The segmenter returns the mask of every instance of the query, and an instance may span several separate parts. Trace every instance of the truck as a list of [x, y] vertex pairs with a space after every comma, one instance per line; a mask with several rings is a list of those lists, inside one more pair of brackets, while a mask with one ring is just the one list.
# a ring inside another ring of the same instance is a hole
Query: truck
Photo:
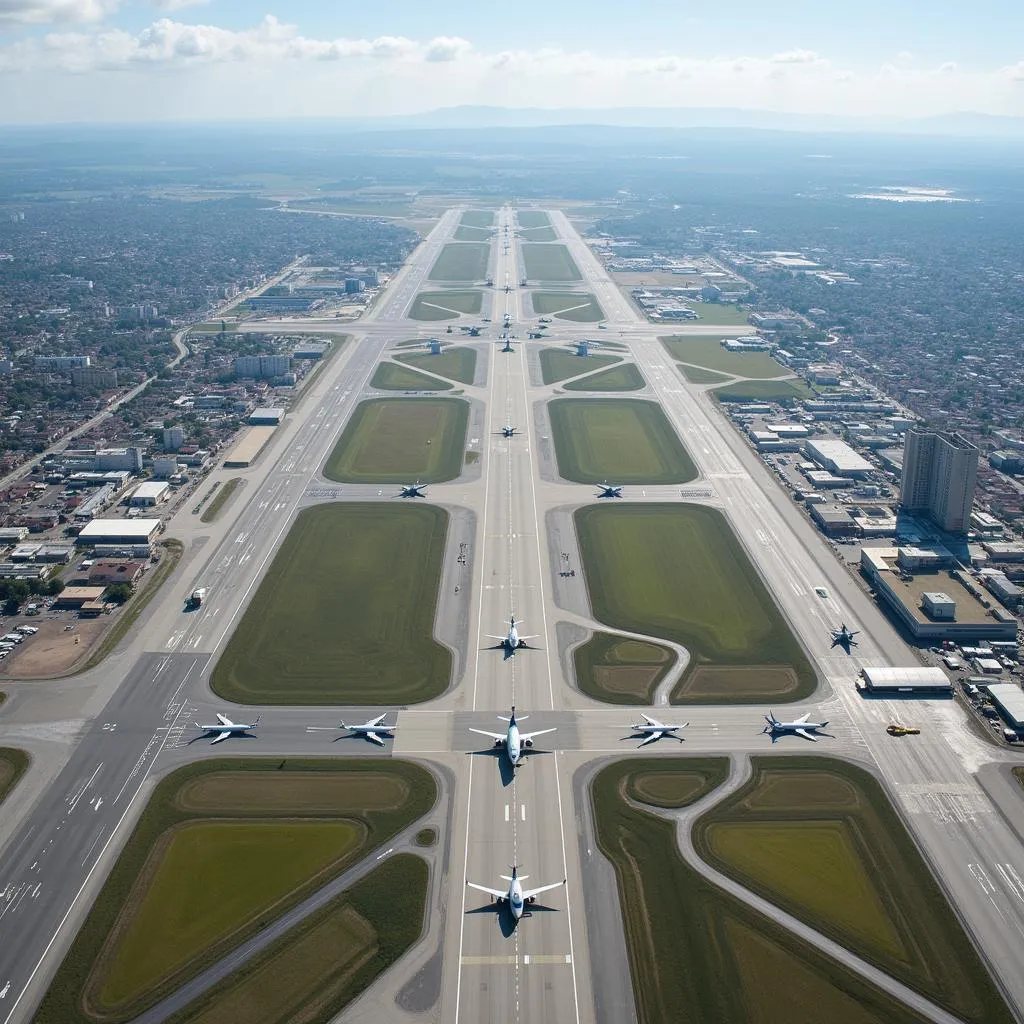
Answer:
[[190, 608], [197, 608], [201, 606], [205, 598], [207, 592], [206, 588], [196, 588], [190, 595], [187, 603]]
[[892, 736], [897, 736], [916, 735], [920, 734], [920, 728], [913, 726], [907, 726], [900, 723], [892, 723], [887, 728], [887, 733]]

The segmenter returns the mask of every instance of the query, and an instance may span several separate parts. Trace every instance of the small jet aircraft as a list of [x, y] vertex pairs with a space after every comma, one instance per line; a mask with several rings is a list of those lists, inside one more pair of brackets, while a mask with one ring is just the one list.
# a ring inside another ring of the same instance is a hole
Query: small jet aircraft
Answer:
[[610, 485], [607, 480], [598, 485], [599, 491], [598, 497], [603, 498], [618, 498], [622, 497], [622, 485]]
[[771, 734], [773, 744], [780, 734], [791, 733], [798, 735], [808, 740], [816, 741], [818, 737], [814, 735], [814, 731], [825, 728], [828, 724], [827, 720], [819, 723], [810, 722], [808, 713], [793, 721], [783, 722], [776, 719], [772, 711], [765, 717], [766, 725], [762, 732]]
[[393, 738], [393, 733], [397, 727], [384, 724], [387, 712], [363, 724], [349, 724], [342, 720], [338, 728], [349, 730], [355, 736], [360, 736], [380, 746], [384, 746], [384, 738]]
[[399, 497], [408, 498], [426, 497], [424, 489], [425, 486], [418, 481], [413, 484], [407, 484], [401, 485]]
[[487, 638], [500, 641], [500, 646], [504, 647], [507, 651], [512, 652], [520, 648], [524, 648], [528, 647], [527, 640], [536, 638], [537, 635], [527, 636], [520, 635], [518, 631], [518, 626], [522, 623], [517, 623], [513, 614], [510, 618], [509, 632], [503, 636], [491, 635], [487, 635]]
[[512, 875], [507, 877], [502, 874], [501, 878], [509, 882], [508, 890], [500, 890], [467, 881], [467, 885], [480, 891], [490, 894], [498, 904], [507, 904], [513, 918], [516, 922], [523, 917], [525, 912], [526, 916], [530, 916], [529, 912], [524, 910], [527, 904], [533, 904], [539, 894], [565, 885], [567, 880], [550, 884], [529, 890], [524, 890], [520, 883], [530, 876], [519, 876], [517, 866], [511, 865]]
[[218, 724], [206, 724], [194, 723], [196, 728], [201, 730], [207, 735], [215, 733], [217, 734], [212, 741], [211, 745], [221, 742], [229, 737], [245, 735], [259, 725], [261, 716], [257, 716], [256, 720], [250, 724], [235, 723], [221, 713], [217, 713]]
[[501, 433], [504, 438], [511, 438], [517, 435], [518, 428], [510, 425], [502, 426]]
[[514, 704], [513, 704], [510, 717], [498, 716], [499, 720], [505, 721], [509, 724], [505, 733], [497, 733], [471, 727], [470, 731], [492, 738], [495, 742], [495, 746], [503, 747], [509, 761], [514, 769], [518, 766], [522, 758], [527, 752], [527, 748], [532, 748], [534, 737], [555, 731], [557, 727], [526, 733], [521, 733], [518, 726], [519, 721], [524, 721], [528, 716], [523, 716], [517, 720]]
[[643, 746], [656, 741], [665, 736], [670, 736], [682, 742], [682, 737], [676, 736], [675, 732], [686, 727], [690, 723], [674, 724], [663, 723], [641, 712], [644, 723], [632, 723], [630, 727], [634, 732], [646, 734], [639, 746]]
[[831, 647], [841, 646], [845, 650], [847, 654], [851, 654], [851, 648], [859, 645], [855, 638], [859, 632], [855, 630], [849, 630], [844, 622], [838, 630], [831, 630]]

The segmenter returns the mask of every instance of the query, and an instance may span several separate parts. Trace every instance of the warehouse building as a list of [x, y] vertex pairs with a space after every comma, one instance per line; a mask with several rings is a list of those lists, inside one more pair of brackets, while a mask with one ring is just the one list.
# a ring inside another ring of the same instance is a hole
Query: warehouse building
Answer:
[[1009, 683], [992, 683], [985, 686], [986, 691], [1008, 725], [1016, 732], [1024, 732], [1024, 693], [1019, 686]]
[[256, 460], [275, 432], [276, 426], [254, 426], [249, 428], [225, 460], [224, 464], [225, 468], [245, 468], [251, 465]]
[[805, 441], [806, 454], [817, 463], [838, 476], [856, 478], [868, 475], [873, 471], [873, 466], [846, 443], [836, 438], [823, 438]]
[[283, 407], [268, 407], [254, 409], [247, 420], [250, 425], [257, 426], [277, 425], [281, 423], [285, 415], [285, 411]]
[[54, 602], [54, 608], [63, 609], [81, 609], [84, 604], [100, 601], [105, 588], [104, 586], [67, 586], [61, 593]]
[[863, 692], [883, 696], [902, 694], [952, 696], [952, 684], [942, 669], [936, 667], [913, 666], [915, 667], [866, 667], [862, 669], [858, 686]]
[[129, 503], [132, 507], [152, 507], [166, 500], [169, 494], [169, 483], [161, 481], [143, 482], [136, 487], [131, 496]]
[[94, 519], [82, 528], [78, 536], [78, 543], [82, 546], [106, 545], [119, 546], [139, 546], [151, 544], [159, 532], [161, 525], [161, 519], [145, 518], [138, 518], [129, 520], [113, 519]]

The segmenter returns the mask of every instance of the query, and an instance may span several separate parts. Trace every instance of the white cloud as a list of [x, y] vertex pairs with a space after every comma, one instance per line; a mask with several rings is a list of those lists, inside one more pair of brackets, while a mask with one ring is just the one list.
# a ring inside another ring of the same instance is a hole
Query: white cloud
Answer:
[[796, 49], [777, 54], [769, 58], [771, 63], [780, 64], [807, 64], [816, 62], [820, 59], [817, 53], [807, 50]]
[[150, 0], [150, 6], [165, 13], [172, 13], [189, 7], [206, 5], [211, 0]]
[[98, 21], [117, 9], [117, 0], [0, 0], [0, 24], [21, 24], [78, 23]]
[[449, 62], [457, 60], [471, 49], [471, 45], [467, 40], [457, 37], [437, 37], [427, 44], [424, 54], [424, 59], [429, 62]]

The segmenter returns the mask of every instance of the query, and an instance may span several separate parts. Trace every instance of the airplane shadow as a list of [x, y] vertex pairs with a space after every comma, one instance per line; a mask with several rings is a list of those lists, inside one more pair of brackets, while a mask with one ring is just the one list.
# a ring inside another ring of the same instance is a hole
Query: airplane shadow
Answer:
[[[189, 746], [196, 742], [207, 740], [212, 744], [214, 740], [210, 739], [218, 734], [212, 730], [199, 735], [188, 741], [185, 745]], [[227, 738], [230, 740], [237, 740], [242, 739], [249, 740], [253, 740], [257, 739], [257, 735], [250, 733], [239, 733]]]
[[[814, 742], [817, 740], [812, 740], [794, 733], [784, 731], [779, 733], [768, 733], [771, 739], [773, 745], [781, 739], [786, 738], [798, 739], [803, 742]], [[835, 734], [831, 734], [818, 730], [815, 735], [818, 737], [829, 738], [835, 738]]]
[[[518, 924], [505, 902], [498, 903], [496, 900], [484, 905], [466, 910], [465, 915], [475, 915], [494, 914], [496, 918], [504, 938], [512, 938]], [[541, 904], [533, 904], [524, 910], [523, 918], [527, 918], [536, 913], [558, 913], [559, 909]]]
[[514, 781], [515, 770], [505, 755], [504, 748], [495, 746], [490, 748], [469, 752], [470, 756], [495, 758], [499, 772], [502, 787], [508, 787]]
[[[642, 745], [651, 746], [663, 739], [674, 739], [681, 743], [685, 742], [684, 737], [672, 734], [663, 734], [658, 739]], [[626, 736], [620, 737], [620, 741], [631, 740], [644, 740], [646, 734], [642, 732], [637, 732]]]

